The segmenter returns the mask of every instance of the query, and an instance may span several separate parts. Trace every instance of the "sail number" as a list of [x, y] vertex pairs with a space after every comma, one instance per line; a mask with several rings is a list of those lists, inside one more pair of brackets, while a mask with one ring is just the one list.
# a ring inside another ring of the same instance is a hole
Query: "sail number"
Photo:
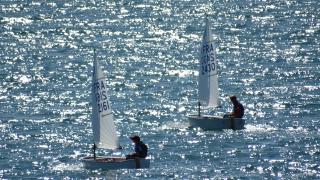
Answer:
[[106, 91], [99, 91], [101, 92], [97, 92], [96, 95], [96, 100], [98, 107], [98, 109], [100, 113], [104, 111], [108, 111], [110, 109], [110, 105], [109, 100], [108, 100]]
[[109, 102], [110, 101], [105, 101], [101, 103], [98, 103], [98, 107], [99, 113], [106, 111], [110, 109]]
[[215, 71], [216, 69], [216, 65], [214, 53], [214, 48], [212, 43], [208, 44], [206, 44], [202, 46], [202, 50], [201, 65], [201, 69], [202, 75], [207, 74], [205, 73], [210, 73], [211, 71]]
[[99, 81], [95, 83], [94, 83], [93, 87], [93, 91], [95, 96], [95, 101], [96, 101], [99, 112], [100, 113], [106, 111], [108, 111], [110, 108], [110, 103], [107, 94], [107, 90], [103, 82], [104, 81]]

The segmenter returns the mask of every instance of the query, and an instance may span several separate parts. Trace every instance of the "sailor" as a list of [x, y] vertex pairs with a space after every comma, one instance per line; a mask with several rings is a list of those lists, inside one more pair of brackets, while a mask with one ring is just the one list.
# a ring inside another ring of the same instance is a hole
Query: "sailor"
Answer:
[[233, 105], [233, 112], [231, 112], [231, 113], [224, 116], [225, 118], [229, 117], [230, 118], [242, 118], [244, 114], [244, 108], [242, 104], [237, 100], [236, 96], [231, 96], [230, 99]]
[[135, 153], [130, 154], [125, 157], [128, 159], [133, 159], [137, 157], [141, 158], [145, 158], [146, 157], [148, 152], [148, 148], [147, 145], [146, 145], [141, 141], [139, 136], [133, 136], [129, 138], [134, 142], [135, 146]]

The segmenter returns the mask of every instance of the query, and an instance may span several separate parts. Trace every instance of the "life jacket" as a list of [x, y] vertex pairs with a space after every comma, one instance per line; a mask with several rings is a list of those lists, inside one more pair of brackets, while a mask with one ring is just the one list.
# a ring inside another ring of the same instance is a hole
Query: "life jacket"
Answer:
[[141, 148], [141, 152], [143, 157], [146, 157], [148, 152], [148, 146], [142, 142], [139, 143], [141, 144], [139, 144]]
[[237, 102], [235, 106], [234, 104], [233, 112], [237, 119], [238, 118], [242, 118], [244, 114], [244, 108], [242, 104], [238, 102]]
[[141, 157], [145, 158], [146, 157], [148, 152], [148, 148], [147, 145], [146, 145], [141, 141], [139, 142], [135, 145], [135, 152], [141, 154]]

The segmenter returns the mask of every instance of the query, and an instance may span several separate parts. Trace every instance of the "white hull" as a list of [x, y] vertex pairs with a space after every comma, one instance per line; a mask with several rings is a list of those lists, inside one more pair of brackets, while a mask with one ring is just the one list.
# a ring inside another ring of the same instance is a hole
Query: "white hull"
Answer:
[[231, 129], [235, 130], [244, 129], [245, 120], [240, 118], [225, 118], [208, 115], [200, 115], [202, 116], [194, 115], [189, 115], [188, 117], [190, 126], [193, 127], [199, 127], [204, 130], [214, 130]]
[[85, 168], [90, 169], [101, 169], [105, 170], [124, 169], [132, 169], [149, 168], [150, 164], [150, 159], [139, 158], [133, 159], [128, 159], [121, 157], [96, 157], [96, 159], [95, 159], [92, 157], [86, 157], [81, 160], [84, 165]]

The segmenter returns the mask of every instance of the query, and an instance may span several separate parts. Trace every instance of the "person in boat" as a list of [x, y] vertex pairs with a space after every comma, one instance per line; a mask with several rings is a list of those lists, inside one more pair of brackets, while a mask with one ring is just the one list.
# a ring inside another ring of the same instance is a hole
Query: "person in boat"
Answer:
[[135, 153], [130, 154], [125, 157], [128, 159], [133, 159], [137, 157], [141, 158], [145, 158], [146, 157], [148, 152], [148, 148], [147, 145], [146, 145], [141, 141], [139, 136], [133, 136], [129, 138], [134, 142], [135, 146]]
[[244, 114], [244, 108], [242, 104], [238, 101], [236, 96], [231, 96], [230, 99], [233, 105], [233, 112], [230, 113], [225, 115], [224, 117], [227, 118], [242, 118]]

